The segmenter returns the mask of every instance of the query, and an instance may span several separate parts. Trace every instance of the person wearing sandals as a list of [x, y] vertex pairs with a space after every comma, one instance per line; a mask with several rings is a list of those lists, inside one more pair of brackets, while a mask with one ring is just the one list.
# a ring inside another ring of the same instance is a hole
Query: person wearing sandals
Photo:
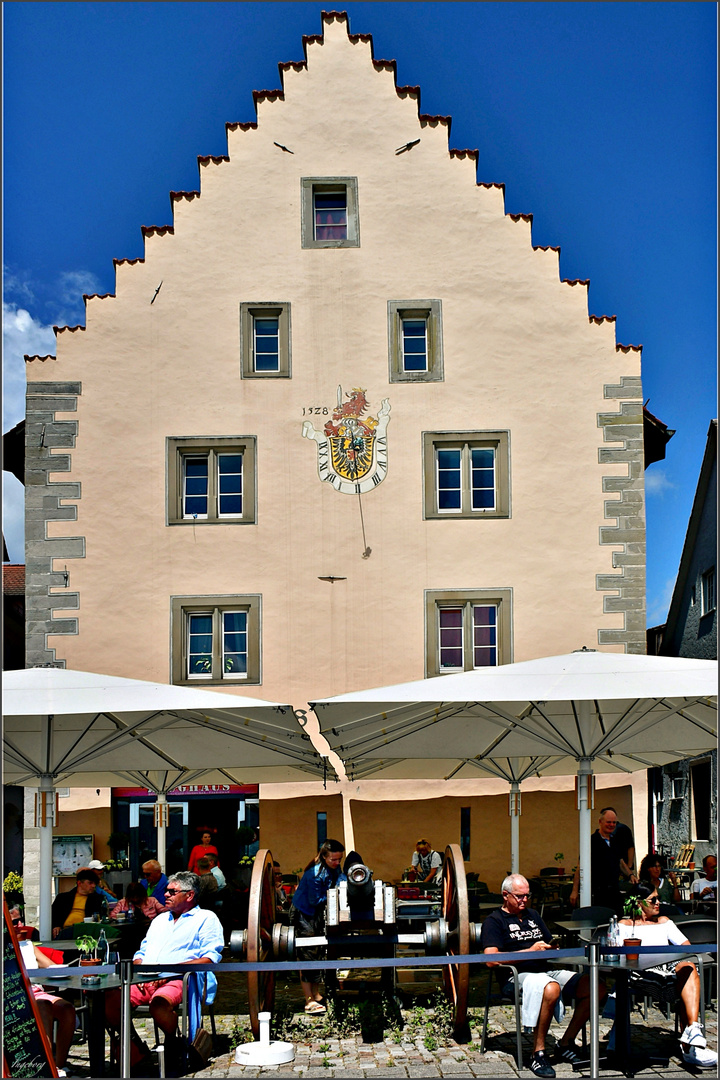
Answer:
[[[328, 839], [323, 844], [315, 857], [307, 866], [292, 898], [292, 921], [298, 936], [318, 936], [325, 932], [325, 909], [328, 889], [336, 887], [339, 882], [347, 880], [340, 867], [344, 846], [338, 840]], [[309, 1016], [325, 1014], [317, 971], [305, 972], [300, 970], [301, 985], [305, 998], [305, 1011]], [[322, 947], [310, 947], [302, 950], [307, 960], [321, 960]]]

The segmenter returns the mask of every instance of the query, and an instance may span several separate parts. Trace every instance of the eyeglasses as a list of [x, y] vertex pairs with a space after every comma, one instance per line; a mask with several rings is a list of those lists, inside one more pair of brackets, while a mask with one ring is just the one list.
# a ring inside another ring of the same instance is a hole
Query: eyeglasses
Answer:
[[177, 889], [169, 889], [169, 888], [165, 890], [165, 894], [174, 895], [178, 893], [185, 893], [191, 890]]
[[511, 893], [507, 895], [513, 896], [516, 900], [521, 901], [528, 901], [530, 897], [530, 894], [519, 894]]
[[660, 904], [660, 898], [656, 896], [657, 897], [649, 897], [641, 901], [646, 904]]

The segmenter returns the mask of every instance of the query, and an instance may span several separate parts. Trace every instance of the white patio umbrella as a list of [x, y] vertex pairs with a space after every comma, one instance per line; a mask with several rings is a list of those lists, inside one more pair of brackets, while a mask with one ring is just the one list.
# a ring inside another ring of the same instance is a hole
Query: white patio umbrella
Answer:
[[[38, 668], [6, 672], [3, 681], [4, 732], [3, 736], [4, 782], [38, 787], [38, 822], [40, 833], [40, 934], [45, 941], [51, 933], [51, 851], [56, 785], [109, 786], [131, 781], [156, 791], [161, 805], [172, 788], [202, 777], [208, 782], [256, 783], [323, 778], [325, 771], [324, 762], [294, 717], [292, 707], [238, 695], [54, 668]], [[160, 824], [157, 857], [164, 863], [164, 826]]]
[[346, 694], [312, 703], [325, 738], [344, 763], [349, 776], [357, 778], [379, 773], [388, 778], [464, 778], [481, 772], [504, 775], [512, 785], [531, 774], [578, 774], [580, 874], [580, 904], [591, 904], [590, 857], [592, 772], [630, 772], [703, 753], [716, 746], [717, 718], [717, 661], [602, 653], [584, 649], [574, 653]]

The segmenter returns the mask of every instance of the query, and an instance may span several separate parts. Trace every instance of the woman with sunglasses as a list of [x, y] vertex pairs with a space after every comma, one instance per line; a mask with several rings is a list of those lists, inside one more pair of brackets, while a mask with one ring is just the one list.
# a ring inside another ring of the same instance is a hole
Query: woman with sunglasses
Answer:
[[676, 875], [672, 872], [665, 873], [661, 860], [656, 854], [648, 854], [641, 862], [639, 874], [640, 881], [652, 890], [656, 891], [661, 903], [677, 905], [681, 903], [681, 896], [678, 886]]
[[[696, 966], [687, 959], [661, 965], [640, 973], [631, 973], [631, 987], [633, 981], [651, 982], [657, 987], [671, 989], [672, 985], [680, 998], [680, 1014], [685, 1026], [680, 1038], [681, 1057], [685, 1063], [699, 1069], [714, 1069], [717, 1065], [717, 1054], [707, 1048], [707, 1042], [699, 1021], [700, 983]], [[644, 946], [691, 945], [682, 932], [670, 918], [660, 915], [660, 900], [656, 889], [640, 884], [636, 892], [641, 908], [640, 920], [622, 919], [619, 923], [620, 945], [628, 938], [639, 938]]]

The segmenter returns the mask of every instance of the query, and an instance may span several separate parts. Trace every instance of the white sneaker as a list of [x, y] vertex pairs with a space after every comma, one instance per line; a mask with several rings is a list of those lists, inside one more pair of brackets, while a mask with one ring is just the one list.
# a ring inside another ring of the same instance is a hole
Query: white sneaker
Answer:
[[691, 1045], [685, 1050], [685, 1044], [681, 1044], [681, 1051], [683, 1060], [686, 1064], [701, 1070], [706, 1069], [716, 1069], [718, 1059], [716, 1053], [704, 1047], [696, 1045]]
[[707, 1043], [700, 1023], [696, 1021], [688, 1025], [684, 1030], [680, 1038], [681, 1043], [698, 1047], [705, 1048]]

